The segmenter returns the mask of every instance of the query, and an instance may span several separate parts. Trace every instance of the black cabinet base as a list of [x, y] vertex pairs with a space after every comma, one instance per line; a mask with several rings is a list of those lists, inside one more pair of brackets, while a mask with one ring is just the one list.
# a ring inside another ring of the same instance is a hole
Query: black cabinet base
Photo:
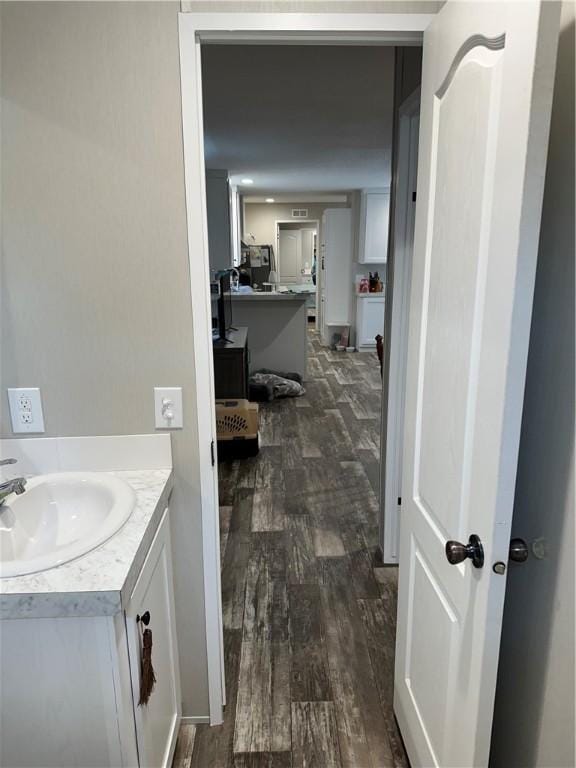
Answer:
[[259, 441], [258, 436], [251, 438], [241, 438], [230, 440], [218, 440], [217, 444], [218, 456], [218, 461], [227, 461], [231, 460], [249, 458], [257, 455], [259, 451]]

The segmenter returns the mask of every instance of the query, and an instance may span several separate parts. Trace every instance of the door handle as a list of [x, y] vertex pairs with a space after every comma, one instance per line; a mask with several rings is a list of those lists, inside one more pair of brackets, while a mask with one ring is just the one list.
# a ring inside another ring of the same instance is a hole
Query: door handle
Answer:
[[528, 558], [529, 553], [527, 544], [522, 538], [514, 538], [510, 540], [509, 553], [509, 560], [518, 563], [524, 563]]
[[472, 534], [469, 538], [468, 544], [463, 544], [459, 542], [450, 540], [446, 542], [445, 549], [446, 556], [449, 563], [455, 565], [461, 563], [467, 559], [471, 559], [472, 563], [475, 568], [482, 568], [484, 563], [484, 553], [482, 544], [478, 535]]

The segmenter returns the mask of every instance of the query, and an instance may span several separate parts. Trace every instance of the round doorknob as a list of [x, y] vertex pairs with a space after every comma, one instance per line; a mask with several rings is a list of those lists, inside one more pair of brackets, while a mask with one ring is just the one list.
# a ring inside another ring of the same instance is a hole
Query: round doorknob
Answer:
[[462, 562], [467, 559], [471, 559], [474, 567], [478, 568], [482, 568], [484, 563], [484, 553], [480, 538], [473, 533], [469, 538], [468, 544], [463, 544], [459, 542], [450, 540], [446, 542], [445, 549], [446, 556], [449, 563], [454, 565]]
[[525, 562], [528, 558], [528, 547], [525, 541], [520, 538], [514, 538], [510, 540], [509, 553], [509, 559], [514, 562], [521, 563]]

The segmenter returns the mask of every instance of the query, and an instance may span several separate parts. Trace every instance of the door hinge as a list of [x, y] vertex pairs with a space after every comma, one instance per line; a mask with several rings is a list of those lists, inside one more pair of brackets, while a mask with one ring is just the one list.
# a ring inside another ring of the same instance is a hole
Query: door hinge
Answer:
[[210, 448], [211, 454], [211, 462], [212, 466], [215, 466], [215, 448], [214, 439], [213, 441], [212, 439]]
[[416, 199], [417, 195], [416, 191], [413, 191], [412, 196], [412, 202], [416, 202]]

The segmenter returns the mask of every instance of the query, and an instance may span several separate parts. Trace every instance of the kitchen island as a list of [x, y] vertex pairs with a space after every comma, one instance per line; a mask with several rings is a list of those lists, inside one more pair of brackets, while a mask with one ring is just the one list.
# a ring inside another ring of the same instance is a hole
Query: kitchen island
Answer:
[[232, 293], [232, 322], [235, 327], [244, 326], [248, 328], [250, 351], [250, 372], [265, 368], [282, 372], [298, 372], [305, 380], [307, 363], [307, 304], [308, 293], [273, 293], [255, 292], [253, 293]]

